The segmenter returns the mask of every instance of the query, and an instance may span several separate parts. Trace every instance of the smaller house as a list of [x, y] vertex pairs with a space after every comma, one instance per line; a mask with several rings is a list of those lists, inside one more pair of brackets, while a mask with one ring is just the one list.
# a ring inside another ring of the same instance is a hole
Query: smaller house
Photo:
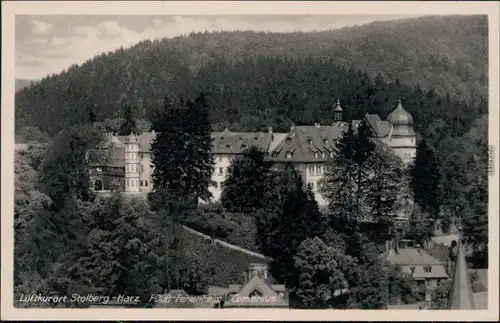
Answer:
[[398, 240], [400, 241], [389, 242], [387, 246], [387, 250], [380, 256], [392, 265], [400, 267], [404, 273], [410, 274], [417, 283], [421, 291], [425, 296], [426, 300], [429, 301], [431, 292], [443, 282], [449, 278], [447, 271], [447, 263], [436, 259], [419, 246], [415, 244], [413, 240]]
[[288, 294], [283, 284], [272, 284], [268, 273], [266, 264], [254, 263], [249, 265], [248, 270], [242, 276], [242, 284], [232, 284], [224, 290], [219, 287], [212, 286], [209, 292], [220, 295], [224, 294], [225, 300], [220, 306], [226, 308], [288, 308]]

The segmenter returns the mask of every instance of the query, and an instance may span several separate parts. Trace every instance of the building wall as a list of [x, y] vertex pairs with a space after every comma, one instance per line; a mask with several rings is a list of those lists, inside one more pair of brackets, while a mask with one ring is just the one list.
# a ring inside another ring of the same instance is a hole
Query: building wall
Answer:
[[131, 136], [129, 141], [125, 143], [125, 192], [136, 193], [141, 192], [140, 188], [139, 173], [140, 169], [139, 164], [139, 145], [136, 137]]
[[140, 153], [139, 154], [139, 175], [140, 183], [139, 181], [140, 189], [143, 192], [151, 192], [152, 188], [152, 178], [153, 168], [151, 165], [151, 153], [142, 152]]
[[216, 201], [220, 200], [220, 196], [222, 191], [222, 184], [227, 178], [229, 174], [229, 168], [232, 161], [236, 156], [227, 154], [214, 154], [214, 160], [215, 164], [211, 179], [214, 184], [209, 186], [209, 191], [211, 192], [213, 201]]
[[387, 137], [382, 140], [387, 144], [393, 149], [394, 153], [402, 159], [404, 163], [408, 164], [415, 158], [416, 154], [416, 136], [392, 136], [391, 138]]

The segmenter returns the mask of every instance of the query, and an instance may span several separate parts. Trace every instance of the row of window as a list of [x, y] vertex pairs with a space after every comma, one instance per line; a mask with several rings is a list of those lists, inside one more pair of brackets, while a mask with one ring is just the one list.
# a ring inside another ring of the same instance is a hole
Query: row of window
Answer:
[[[314, 158], [318, 159], [319, 158], [326, 158], [327, 156], [328, 155], [324, 152], [323, 152], [320, 154], [319, 152], [315, 152], [314, 154]], [[286, 157], [287, 159], [291, 159], [293, 155], [293, 153], [289, 151], [289, 152], [286, 153]], [[330, 158], [333, 158], [334, 154], [335, 153], [331, 152], [329, 154]]]
[[324, 166], [309, 166], [308, 169], [308, 175], [311, 176], [320, 176], [324, 174], [325, 168]]
[[128, 180], [127, 178], [126, 182], [126, 186], [129, 187], [139, 187], [139, 183], [140, 183], [140, 187], [148, 187], [148, 180]]
[[[224, 175], [224, 167], [220, 167], [219, 166], [217, 175], [222, 176]], [[226, 169], [226, 174], [227, 176], [230, 172], [230, 170], [228, 166]]]
[[[128, 171], [132, 172], [137, 171], [137, 167], [136, 166], [138, 165], [134, 164], [126, 164], [125, 168], [127, 172]], [[140, 172], [144, 172], [144, 165], [140, 165]]]

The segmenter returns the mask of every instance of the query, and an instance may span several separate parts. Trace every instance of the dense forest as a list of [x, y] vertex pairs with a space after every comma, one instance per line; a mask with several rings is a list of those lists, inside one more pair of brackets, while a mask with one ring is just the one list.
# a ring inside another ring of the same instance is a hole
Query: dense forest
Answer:
[[[191, 96], [200, 89], [212, 93], [212, 119], [217, 130], [224, 124], [236, 129], [247, 130], [284, 122], [305, 123], [330, 120], [331, 106], [338, 96], [356, 117], [362, 109], [386, 115], [395, 104], [398, 96], [403, 96], [408, 110], [421, 110], [417, 100], [424, 96], [414, 86], [420, 86], [423, 91], [431, 90], [445, 100], [446, 96], [473, 105], [480, 104], [487, 93], [487, 18], [482, 16], [447, 16], [374, 23], [362, 26], [322, 32], [281, 34], [271, 33], [239, 32], [199, 33], [174, 38], [142, 42], [130, 48], [99, 55], [79, 66], [75, 65], [58, 75], [48, 76], [35, 85], [24, 89], [16, 94], [16, 127], [19, 133], [26, 126], [35, 127], [51, 136], [69, 125], [80, 123], [87, 114], [87, 109], [93, 106], [98, 121], [119, 116], [127, 103], [134, 104], [137, 118], [150, 119], [150, 113], [164, 97]], [[457, 103], [452, 102], [453, 108], [443, 107], [449, 114], [454, 114]], [[403, 89], [398, 83], [413, 87], [412, 93]], [[438, 106], [433, 115], [441, 114]], [[363, 71], [367, 76], [360, 76], [357, 71]]]

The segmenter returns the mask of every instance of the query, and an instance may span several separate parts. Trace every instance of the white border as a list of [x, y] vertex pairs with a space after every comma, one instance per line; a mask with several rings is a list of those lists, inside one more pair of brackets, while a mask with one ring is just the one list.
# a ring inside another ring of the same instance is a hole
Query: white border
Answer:
[[[2, 155], [1, 172], [2, 194], [2, 222], [1, 311], [2, 319], [18, 319], [41, 320], [54, 319], [77, 320], [103, 319], [142, 320], [185, 319], [194, 320], [357, 320], [418, 320], [449, 321], [498, 320], [498, 218], [498, 184], [498, 170], [499, 66], [499, 4], [495, 2], [407, 2], [400, 1], [374, 2], [278, 2], [267, 1], [253, 2], [221, 1], [184, 2], [114, 1], [41, 1], [37, 2], [10, 1], [2, 3], [2, 124], [1, 141]], [[489, 25], [489, 143], [494, 149], [493, 173], [489, 182], [489, 215], [489, 235], [490, 239], [488, 304], [490, 310], [478, 311], [385, 310], [381, 311], [337, 310], [211, 309], [184, 310], [180, 309], [19, 309], [13, 308], [13, 287], [12, 283], [13, 261], [13, 252], [14, 132], [14, 20], [16, 14], [67, 14], [83, 15], [87, 14], [116, 15], [130, 14], [137, 15], [156, 15], [160, 13], [194, 15], [223, 15], [316, 14], [377, 15], [408, 15], [488, 14]]]

